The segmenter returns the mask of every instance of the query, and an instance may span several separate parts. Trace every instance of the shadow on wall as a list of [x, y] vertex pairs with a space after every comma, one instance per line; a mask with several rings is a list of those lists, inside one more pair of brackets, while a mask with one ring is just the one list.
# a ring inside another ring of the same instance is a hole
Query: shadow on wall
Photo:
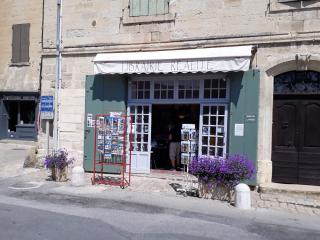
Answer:
[[105, 74], [107, 75], [96, 75], [94, 76], [94, 80], [91, 88], [90, 89], [92, 92], [92, 100], [108, 101], [108, 102], [112, 101], [117, 102], [123, 102], [124, 99], [127, 100], [127, 76], [125, 75], [109, 75]]
[[238, 102], [240, 98], [240, 94], [243, 93], [244, 86], [242, 81], [235, 81], [235, 79], [242, 79], [244, 74], [243, 72], [234, 72], [236, 73], [232, 73], [232, 75], [230, 75], [231, 92], [232, 96], [230, 96], [230, 99], [231, 101], [234, 105], [236, 107], [238, 106]]

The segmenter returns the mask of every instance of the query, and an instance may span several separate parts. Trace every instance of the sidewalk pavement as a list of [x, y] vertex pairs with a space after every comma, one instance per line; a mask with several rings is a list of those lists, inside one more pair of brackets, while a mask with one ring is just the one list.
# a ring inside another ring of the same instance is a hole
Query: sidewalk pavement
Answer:
[[125, 211], [136, 211], [136, 206], [143, 206], [143, 210], [151, 213], [164, 212], [172, 212], [185, 215], [192, 217], [196, 215], [204, 217], [227, 218], [257, 221], [261, 223], [298, 227], [302, 226], [308, 229], [318, 230], [320, 222], [320, 218], [315, 216], [292, 214], [286, 212], [267, 209], [262, 209], [240, 210], [227, 203], [214, 200], [178, 195], [169, 184], [172, 183], [181, 183], [182, 175], [179, 173], [154, 173], [149, 176], [141, 175], [136, 175], [132, 176], [132, 185], [122, 190], [119, 186], [98, 185], [92, 185], [90, 179], [92, 174], [86, 174], [86, 186], [78, 187], [71, 186], [70, 181], [66, 182], [60, 182], [46, 181], [49, 175], [48, 171], [44, 169], [38, 169], [37, 171], [17, 177], [7, 179], [4, 181], [0, 181], [0, 195], [13, 199], [20, 199], [37, 202], [50, 202], [56, 204], [68, 204], [91, 208], [112, 208], [119, 205]]
[[11, 177], [19, 176], [30, 173], [36, 171], [36, 169], [30, 168], [23, 168], [25, 160], [29, 155], [30, 151], [34, 151], [35, 144], [34, 142], [6, 140], [0, 140], [0, 180]]
[[[267, 209], [252, 208], [252, 210], [245, 211], [237, 209], [228, 203], [207, 199], [202, 199], [194, 197], [185, 197], [181, 194], [177, 194], [170, 184], [175, 183], [183, 185], [184, 175], [180, 172], [158, 171], [154, 171], [149, 175], [137, 174], [132, 176], [131, 182], [131, 186], [124, 189], [116, 186], [102, 185], [92, 185], [91, 180], [92, 174], [86, 172], [86, 182], [85, 186], [79, 187], [72, 187], [70, 181], [66, 182], [59, 182], [47, 181], [51, 173], [45, 169], [22, 168], [25, 155], [31, 145], [5, 143], [0, 145], [0, 195], [9, 197], [36, 201], [35, 204], [39, 201], [59, 202], [91, 207], [109, 207], [120, 202], [128, 207], [137, 204], [153, 210], [158, 208], [181, 212], [189, 211], [193, 214], [201, 214], [224, 217], [228, 216], [232, 217], [257, 219], [270, 223], [291, 225], [299, 227], [299, 225], [303, 224], [311, 228], [317, 229], [320, 223], [320, 218], [315, 216], [302, 215]], [[196, 182], [196, 179], [191, 177], [192, 182]], [[71, 177], [71, 170], [68, 175]], [[108, 201], [109, 205], [105, 205]]]

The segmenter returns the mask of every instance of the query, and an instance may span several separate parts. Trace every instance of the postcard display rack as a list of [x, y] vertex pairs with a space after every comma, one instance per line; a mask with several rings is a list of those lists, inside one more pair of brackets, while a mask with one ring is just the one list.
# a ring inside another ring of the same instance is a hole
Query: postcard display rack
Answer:
[[198, 140], [198, 133], [196, 129], [195, 128], [195, 124], [182, 124], [181, 135], [181, 164], [183, 165], [183, 169], [185, 176], [185, 185], [181, 192], [185, 194], [186, 195], [195, 195], [195, 189], [193, 186], [192, 181], [189, 180], [189, 165], [192, 160], [197, 156], [196, 154], [198, 146], [197, 144]]
[[[92, 184], [104, 184], [120, 186], [122, 188], [130, 186], [131, 176], [131, 146], [132, 124], [129, 117], [120, 113], [111, 113], [109, 114], [100, 114], [95, 116], [95, 135], [94, 140], [95, 144], [94, 153], [94, 166], [93, 171]], [[103, 172], [107, 166], [119, 169], [120, 177], [114, 174], [110, 176]], [[129, 136], [129, 142], [128, 140], [129, 147], [127, 147], [127, 136]], [[129, 135], [127, 134], [129, 129]], [[127, 162], [127, 157], [129, 158]]]

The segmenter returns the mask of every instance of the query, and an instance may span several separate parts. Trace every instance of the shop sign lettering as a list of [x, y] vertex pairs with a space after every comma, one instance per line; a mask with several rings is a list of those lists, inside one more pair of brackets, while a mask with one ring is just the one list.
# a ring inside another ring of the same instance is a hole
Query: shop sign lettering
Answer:
[[122, 62], [122, 73], [150, 73], [171, 72], [183, 72], [214, 71], [217, 67], [217, 62], [212, 60], [177, 60], [175, 61], [138, 61]]

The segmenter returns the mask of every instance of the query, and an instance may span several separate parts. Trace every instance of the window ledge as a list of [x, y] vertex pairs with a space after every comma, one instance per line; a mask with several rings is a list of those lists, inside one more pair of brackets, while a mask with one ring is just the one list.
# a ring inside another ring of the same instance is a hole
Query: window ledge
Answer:
[[26, 66], [30, 66], [30, 62], [21, 62], [17, 63], [10, 63], [9, 66], [12, 67], [17, 67]]
[[159, 15], [145, 16], [141, 16], [133, 17], [127, 16], [123, 17], [122, 20], [123, 25], [129, 25], [144, 24], [155, 23], [159, 23], [170, 22], [175, 21], [175, 15], [171, 13], [167, 13], [169, 14]]

